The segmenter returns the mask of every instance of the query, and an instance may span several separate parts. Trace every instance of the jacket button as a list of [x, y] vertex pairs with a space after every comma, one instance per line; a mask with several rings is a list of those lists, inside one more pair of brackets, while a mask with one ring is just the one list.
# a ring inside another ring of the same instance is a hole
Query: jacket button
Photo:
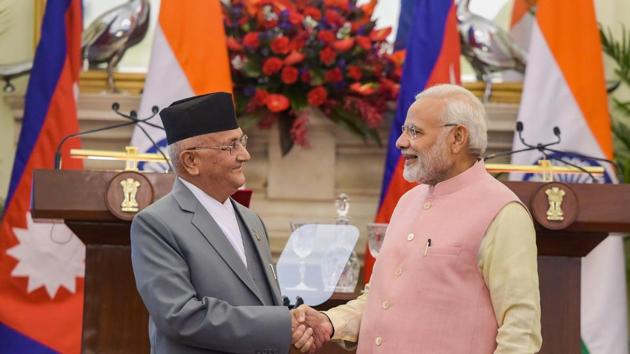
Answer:
[[414, 239], [415, 235], [412, 233], [410, 233], [407, 237], [408, 241], [412, 241]]
[[382, 302], [382, 308], [386, 310], [389, 308], [390, 308], [391, 304], [389, 301], [386, 300]]
[[431, 208], [432, 204], [431, 202], [425, 202], [423, 206], [424, 209], [426, 210]]
[[396, 269], [395, 273], [394, 273], [397, 277], [401, 275], [402, 273], [402, 268], [398, 267], [400, 268]]
[[376, 346], [380, 346], [382, 343], [382, 339], [379, 335], [379, 337], [376, 337], [375, 342]]

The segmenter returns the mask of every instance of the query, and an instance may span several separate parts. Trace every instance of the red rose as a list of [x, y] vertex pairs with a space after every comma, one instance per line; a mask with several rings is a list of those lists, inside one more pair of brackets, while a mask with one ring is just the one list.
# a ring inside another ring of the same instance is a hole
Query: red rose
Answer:
[[349, 77], [356, 81], [360, 80], [362, 76], [362, 72], [361, 68], [355, 65], [349, 65], [347, 68], [347, 73]]
[[307, 99], [309, 104], [316, 107], [321, 105], [326, 101], [327, 97], [327, 92], [325, 88], [321, 86], [317, 86], [317, 87], [309, 91], [307, 95]]
[[243, 38], [243, 43], [246, 47], [251, 48], [256, 48], [260, 45], [259, 38], [259, 33], [257, 32], [248, 32]]
[[286, 66], [288, 67], [284, 67], [281, 73], [281, 79], [283, 83], [287, 84], [291, 84], [297, 81], [299, 73], [298, 69], [295, 69], [297, 68], [290, 66]]
[[228, 37], [227, 40], [227, 45], [230, 50], [237, 51], [241, 51], [242, 49], [242, 47], [236, 39], [232, 37]]
[[345, 52], [351, 49], [354, 45], [354, 39], [350, 38], [349, 38], [344, 39], [335, 41], [332, 45], [333, 48], [339, 52]]
[[344, 10], [348, 10], [349, 9], [349, 5], [348, 0], [324, 0], [324, 4], [327, 6], [335, 6], [339, 8]]
[[325, 80], [328, 82], [332, 83], [336, 83], [342, 80], [343, 79], [343, 75], [340, 69], [338, 68], [333, 68], [335, 69], [328, 70], [325, 74]]
[[272, 112], [277, 113], [286, 110], [289, 106], [289, 102], [288, 98], [283, 95], [279, 94], [269, 94], [265, 102], [268, 109]]
[[392, 31], [392, 27], [387, 27], [385, 28], [376, 30], [376, 29], [371, 32], [370, 35], [370, 39], [374, 41], [384, 41], [389, 35]]
[[304, 14], [313, 18], [314, 20], [319, 21], [321, 18], [321, 13], [319, 9], [315, 7], [309, 6], [304, 9]]
[[325, 64], [328, 65], [332, 64], [335, 61], [336, 57], [336, 52], [329, 47], [327, 47], [321, 51], [319, 55], [320, 60]]
[[290, 42], [288, 38], [284, 36], [282, 36], [275, 38], [271, 43], [271, 49], [274, 53], [279, 54], [287, 54], [289, 51], [289, 42]]
[[325, 43], [329, 43], [335, 41], [336, 38], [333, 32], [327, 30], [323, 30], [318, 33], [318, 39], [323, 42]]
[[295, 51], [299, 50], [303, 48], [309, 36], [306, 32], [301, 32], [296, 35], [295, 35], [290, 44], [290, 49]]
[[365, 50], [369, 50], [372, 46], [372, 42], [371, 42], [370, 38], [369, 38], [365, 36], [357, 36], [356, 39], [357, 44], [362, 48]]
[[283, 65], [283, 61], [281, 59], [274, 57], [269, 57], [263, 64], [263, 65], [262, 69], [264, 74], [268, 76], [276, 73], [281, 69]]
[[305, 57], [305, 55], [299, 52], [295, 51], [294, 51], [285, 57], [284, 62], [285, 65], [293, 65], [299, 63], [303, 61]]
[[266, 90], [262, 89], [256, 89], [255, 93], [254, 98], [255, 103], [260, 106], [264, 105], [269, 94]]
[[330, 23], [337, 26], [341, 26], [347, 20], [336, 11], [334, 10], [326, 10], [325, 12], [325, 16], [329, 23]]
[[304, 19], [302, 15], [295, 11], [290, 11], [289, 14], [288, 18], [290, 23], [295, 26], [302, 24], [303, 20]]

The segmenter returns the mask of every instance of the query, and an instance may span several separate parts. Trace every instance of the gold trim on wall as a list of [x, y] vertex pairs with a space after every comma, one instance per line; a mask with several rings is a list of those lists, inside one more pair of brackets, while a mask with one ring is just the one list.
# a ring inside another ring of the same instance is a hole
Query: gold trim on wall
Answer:
[[[506, 82], [502, 83], [493, 83], [492, 88], [492, 94], [489, 102], [498, 103], [502, 103], [519, 104], [521, 99], [522, 89], [523, 85], [522, 82]], [[485, 82], [467, 82], [462, 85], [475, 94], [478, 98], [482, 99], [485, 88]]]
[[[494, 103], [519, 104], [521, 98], [522, 86], [522, 82], [507, 82], [505, 83], [494, 83], [492, 95], [490, 101]], [[81, 72], [80, 79], [80, 88], [81, 92], [103, 92], [107, 89], [106, 74], [105, 70], [91, 70], [89, 71]], [[122, 91], [131, 94], [140, 94], [143, 88], [146, 74], [142, 73], [113, 73], [117, 88]], [[477, 97], [481, 98], [485, 89], [485, 83], [481, 82], [467, 82], [462, 85], [474, 93]]]
[[[107, 91], [107, 74], [105, 70], [91, 70], [89, 71], [84, 71], [80, 73], [80, 81], [79, 83], [80, 91], [84, 93], [95, 93]], [[117, 89], [128, 94], [140, 94], [144, 86], [145, 77], [145, 73], [114, 73], [114, 78]]]

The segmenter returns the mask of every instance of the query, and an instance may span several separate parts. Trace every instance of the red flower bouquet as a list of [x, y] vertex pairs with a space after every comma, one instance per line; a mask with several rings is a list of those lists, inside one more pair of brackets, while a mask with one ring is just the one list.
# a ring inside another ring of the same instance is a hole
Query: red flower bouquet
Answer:
[[307, 116], [302, 112], [309, 106], [319, 108], [331, 119], [363, 137], [380, 143], [376, 129], [381, 123], [389, 102], [397, 100], [402, 62], [401, 53], [388, 54], [389, 45], [385, 40], [392, 29], [376, 29], [371, 17], [376, 1], [360, 6], [356, 6], [356, 0], [233, 0], [223, 5], [236, 102], [238, 115], [251, 120], [240, 123], [244, 126], [254, 123], [266, 129], [276, 121], [281, 130], [281, 145], [285, 154], [295, 144], [308, 146]]

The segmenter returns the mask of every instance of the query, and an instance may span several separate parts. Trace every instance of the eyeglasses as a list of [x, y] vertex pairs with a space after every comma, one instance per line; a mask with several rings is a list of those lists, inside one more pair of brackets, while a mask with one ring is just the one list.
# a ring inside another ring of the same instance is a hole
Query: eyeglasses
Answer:
[[210, 149], [226, 151], [230, 154], [232, 154], [236, 151], [241, 147], [246, 149], [248, 138], [248, 136], [244, 134], [238, 139], [233, 141], [229, 144], [220, 146], [205, 146], [193, 147], [185, 150], [195, 150]]
[[[416, 126], [412, 124], [407, 124], [409, 125], [402, 125], [401, 128], [402, 132], [407, 134], [411, 139], [415, 139], [421, 131], [422, 130], [416, 127]], [[452, 123], [447, 123], [440, 126], [443, 127], [447, 127], [456, 126], [460, 124]]]

